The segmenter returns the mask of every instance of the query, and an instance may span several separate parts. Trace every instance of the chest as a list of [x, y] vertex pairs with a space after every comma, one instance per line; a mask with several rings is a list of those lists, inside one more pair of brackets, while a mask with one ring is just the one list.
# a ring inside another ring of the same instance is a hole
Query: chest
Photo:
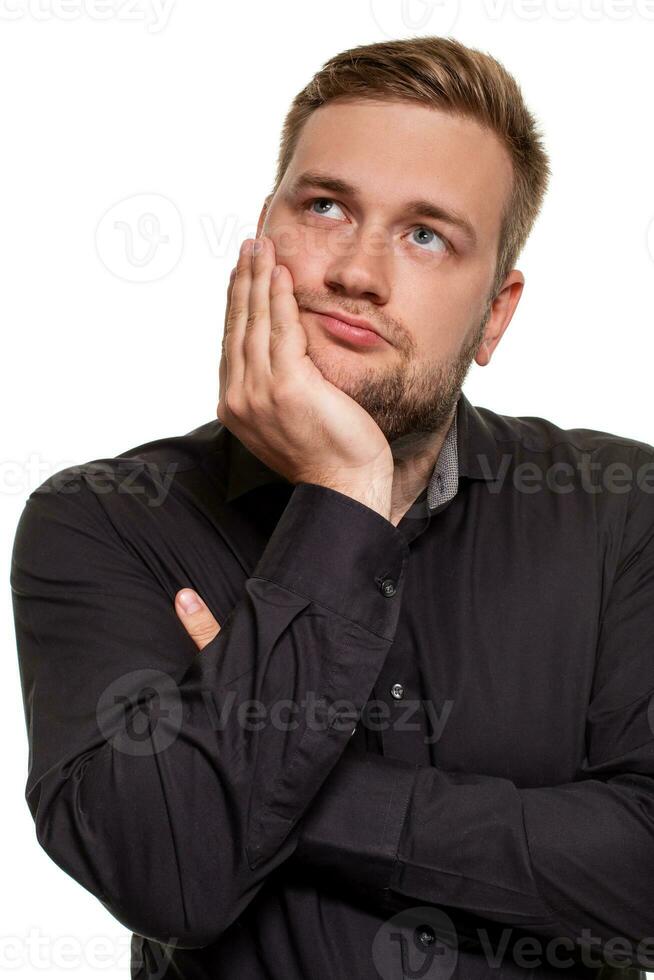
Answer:
[[[509, 778], [522, 787], [557, 784], [575, 779], [585, 757], [585, 719], [592, 687], [601, 612], [603, 558], [595, 526], [583, 495], [490, 495], [482, 489], [459, 494], [418, 534], [408, 533], [409, 553], [397, 629], [353, 739], [363, 748], [418, 764]], [[140, 540], [134, 527], [129, 533], [171, 597], [183, 584], [197, 588], [221, 624], [243, 595], [244, 586], [266, 545], [270, 523], [235, 507], [217, 523], [197, 511], [194, 520], [171, 499], [153, 545], [153, 527]], [[398, 531], [422, 529], [407, 514], [399, 524]]]
[[493, 508], [477, 515], [451, 504], [449, 511], [435, 516], [427, 530], [412, 541], [398, 629], [355, 737], [370, 749], [419, 764], [506, 777], [523, 786], [549, 785], [574, 779], [585, 755], [585, 716], [591, 692], [600, 616], [600, 557], [592, 524], [571, 502], [567, 505], [519, 507], [499, 498]]

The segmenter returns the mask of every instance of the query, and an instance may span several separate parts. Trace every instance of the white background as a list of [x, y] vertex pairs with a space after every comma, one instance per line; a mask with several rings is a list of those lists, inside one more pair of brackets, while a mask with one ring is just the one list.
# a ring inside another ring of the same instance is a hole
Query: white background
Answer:
[[[0, 447], [1, 549], [5, 568], [0, 610], [4, 642], [2, 692], [3, 800], [0, 966], [16, 978], [129, 977], [129, 932], [40, 849], [24, 798], [28, 756], [7, 577], [14, 530], [26, 497], [49, 475], [70, 464], [112, 455], [156, 437], [183, 433], [215, 417], [227, 276], [243, 238], [254, 233], [263, 197], [271, 187], [282, 119], [292, 98], [331, 55], [356, 44], [415, 34], [448, 34], [494, 55], [515, 75], [543, 128], [554, 174], [543, 211], [518, 264], [527, 281], [518, 309], [488, 368], [472, 365], [464, 389], [472, 402], [509, 415], [541, 415], [561, 425], [599, 429], [651, 442], [654, 272], [654, 141], [651, 121], [654, 84], [654, 0], [467, 0], [463, 3], [386, 0], [202, 2], [190, 0], [0, 0], [0, 259], [2, 440]], [[163, 240], [151, 253], [151, 227], [134, 222], [143, 211], [155, 214]]]

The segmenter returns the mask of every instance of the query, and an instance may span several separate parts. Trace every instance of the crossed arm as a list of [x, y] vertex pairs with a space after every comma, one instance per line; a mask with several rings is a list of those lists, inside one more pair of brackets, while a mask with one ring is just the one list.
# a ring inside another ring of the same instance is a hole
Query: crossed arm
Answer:
[[[386, 453], [376, 451], [363, 468], [348, 458], [354, 431], [369, 453], [371, 422], [338, 390], [320, 384], [303, 352], [303, 339], [286, 271], [271, 285], [272, 255], [269, 245], [254, 262], [253, 280], [242, 257], [234, 288], [237, 299], [227, 342], [232, 378], [252, 371], [270, 387], [269, 414], [279, 400], [266, 357], [288, 378], [284, 390], [307, 427], [309, 397], [335, 431], [329, 445], [345, 444], [327, 469], [338, 477], [331, 486], [292, 469], [310, 453], [322, 467], [321, 424], [294, 447], [302, 427], [281, 413], [289, 430], [280, 443], [294, 491], [266, 547], [220, 627], [184, 616], [178, 592], [191, 583], [148, 550], [140, 555], [120, 528], [120, 491], [105, 473], [102, 497], [92, 492], [83, 471], [75, 492], [54, 491], [50, 480], [29, 497], [16, 531], [10, 582], [31, 761], [25, 793], [40, 844], [58, 865], [98, 898], [127, 929], [164, 943], [193, 948], [215, 942], [250, 903], [272, 871], [289, 860], [366, 887], [372, 902], [436, 903], [556, 939], [568, 938], [604, 948], [616, 939], [627, 942], [626, 962], [652, 968], [654, 924], [654, 743], [651, 700], [654, 689], [654, 521], [651, 494], [633, 503], [623, 533], [622, 553], [601, 627], [592, 695], [587, 714], [587, 766], [582, 781], [522, 790], [508, 779], [409, 765], [393, 758], [347, 751], [354, 719], [336, 708], [346, 699], [357, 717], [370, 694], [396, 633], [409, 546], [391, 522]], [[276, 703], [289, 699], [314, 709], [295, 729], [265, 722]], [[258, 438], [266, 427], [243, 411], [244, 387], [240, 380], [231, 401], [240, 427]], [[264, 725], [245, 723], [238, 706], [253, 702], [264, 709]], [[209, 610], [218, 610], [224, 600], [219, 590], [202, 596]], [[393, 577], [397, 591], [388, 598], [378, 588], [382, 576]], [[304, 366], [308, 392], [296, 392], [298, 363]], [[248, 291], [258, 315], [248, 317]]]
[[[439, 904], [550, 938], [566, 937], [602, 948], [617, 940], [626, 960], [651, 969], [654, 927], [654, 752], [650, 701], [654, 683], [654, 537], [645, 507], [633, 508], [624, 551], [604, 618], [588, 722], [588, 764], [584, 780], [559, 786], [519, 789], [508, 779], [408, 765], [400, 760], [347, 750], [354, 719], [340, 716], [335, 706], [346, 698], [359, 714], [373, 687], [396, 630], [408, 549], [399, 531], [375, 511], [328, 487], [299, 483], [237, 603], [214, 633], [180, 614], [178, 588], [166, 592], [124, 543], [103, 511], [112, 494], [33, 493], [22, 515], [14, 548], [11, 582], [31, 760], [26, 795], [40, 844], [57, 864], [97, 897], [124, 926], [160, 942], [202, 947], [216, 940], [252, 900], [269, 874], [287, 860], [366, 887], [373, 903]], [[246, 725], [237, 705], [255, 701], [268, 711], [281, 699], [305, 702], [313, 692], [318, 723], [284, 731], [274, 724]], [[385, 598], [375, 581], [380, 570], [396, 579], [397, 593]], [[218, 595], [206, 595], [208, 610], [222, 607]]]
[[[299, 839], [290, 861], [338, 878], [349, 886], [366, 886], [382, 908], [420, 903], [451, 907], [497, 923], [504, 923], [607, 956], [612, 965], [654, 966], [654, 672], [650, 664], [654, 642], [654, 536], [647, 524], [628, 533], [635, 535], [612, 594], [601, 635], [594, 695], [588, 714], [588, 754], [581, 781], [549, 787], [518, 789], [511, 780], [473, 773], [452, 773], [430, 766], [415, 767], [382, 755], [344, 751], [299, 824]], [[192, 615], [185, 611], [177, 594], [176, 613], [200, 649], [218, 634], [220, 626], [198, 594]]]

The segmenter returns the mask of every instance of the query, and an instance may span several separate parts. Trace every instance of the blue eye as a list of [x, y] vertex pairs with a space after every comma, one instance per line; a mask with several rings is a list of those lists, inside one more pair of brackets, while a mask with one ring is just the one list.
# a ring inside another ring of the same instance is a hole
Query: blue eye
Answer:
[[[449, 242], [446, 238], [427, 226], [416, 226], [412, 233], [418, 232], [427, 233], [427, 235], [433, 237], [426, 241], [418, 242], [414, 241], [414, 244], [420, 244], [428, 246], [436, 244], [435, 248], [430, 247], [425, 249], [435, 254], [446, 253], [453, 251]], [[303, 206], [306, 210], [307, 206], [312, 213], [327, 217], [332, 217], [334, 206], [343, 214], [342, 210], [338, 204], [332, 198], [319, 197], [308, 199]], [[319, 205], [321, 210], [314, 210], [314, 205]], [[323, 209], [326, 205], [328, 210]]]
[[430, 244], [436, 240], [440, 241], [442, 247], [435, 249], [428, 249], [431, 251], [447, 251], [448, 246], [446, 240], [432, 229], [425, 226], [418, 226], [413, 232], [425, 232], [435, 237], [428, 242], [416, 243], [419, 244]]
[[[333, 205], [336, 203], [331, 199], [327, 198], [315, 198], [311, 200], [310, 205], [312, 210], [315, 203]], [[323, 216], [329, 217], [331, 215], [323, 210], [318, 212], [313, 212], [319, 214]], [[335, 206], [338, 207], [338, 205]]]

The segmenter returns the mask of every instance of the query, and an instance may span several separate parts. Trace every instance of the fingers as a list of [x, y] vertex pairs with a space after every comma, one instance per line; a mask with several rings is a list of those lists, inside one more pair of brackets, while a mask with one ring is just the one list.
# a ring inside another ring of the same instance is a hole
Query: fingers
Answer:
[[227, 289], [224, 323], [222, 343], [221, 344], [221, 349], [224, 353], [225, 339], [225, 335], [227, 328], [228, 318], [232, 297], [234, 280], [237, 266], [234, 266], [230, 273], [230, 277]]
[[245, 365], [245, 383], [250, 391], [259, 391], [270, 384], [271, 375], [270, 362], [270, 276], [275, 263], [275, 253], [274, 244], [270, 238], [263, 236], [256, 239], [254, 245], [249, 300], [249, 311], [246, 321], [243, 346]]
[[204, 602], [194, 590], [186, 588], [177, 592], [175, 596], [175, 611], [185, 628], [200, 650], [213, 640], [220, 630], [220, 626]]
[[221, 342], [221, 349], [219, 367], [219, 387], [217, 416], [220, 420], [220, 404], [225, 392], [227, 381], [227, 365], [225, 353], [225, 341], [227, 329], [227, 325], [228, 313], [230, 308], [233, 285], [236, 269], [236, 265], [231, 271], [227, 291], [224, 322], [223, 334]]
[[293, 290], [293, 280], [292, 275], [286, 266], [278, 265], [279, 275], [271, 276], [269, 293], [270, 311], [270, 369], [273, 377], [287, 374], [297, 367], [301, 358], [307, 354], [307, 336], [300, 319], [298, 306]]
[[226, 386], [233, 384], [241, 386], [244, 380], [244, 352], [243, 345], [246, 323], [248, 315], [251, 274], [251, 257], [246, 248], [251, 239], [247, 239], [242, 243], [237, 262], [235, 278], [231, 286], [230, 300], [227, 308], [223, 346], [226, 358]]
[[[274, 281], [271, 274], [276, 263], [275, 243], [266, 235], [253, 240], [246, 240], [241, 247], [234, 280], [230, 285], [220, 370], [220, 387], [222, 392], [233, 385], [237, 388], [244, 387], [250, 392], [263, 391], [272, 384], [274, 371], [279, 375], [297, 367], [298, 359], [307, 353], [307, 337], [299, 317], [299, 311], [293, 291], [293, 280], [289, 270], [282, 265], [280, 274]], [[259, 250], [251, 255], [245, 246], [256, 244]]]
[[225, 420], [221, 416], [222, 408], [224, 404], [223, 400], [226, 387], [226, 380], [227, 370], [224, 346], [222, 353], [219, 366], [219, 388], [217, 412], [216, 413], [218, 419], [224, 424]]

